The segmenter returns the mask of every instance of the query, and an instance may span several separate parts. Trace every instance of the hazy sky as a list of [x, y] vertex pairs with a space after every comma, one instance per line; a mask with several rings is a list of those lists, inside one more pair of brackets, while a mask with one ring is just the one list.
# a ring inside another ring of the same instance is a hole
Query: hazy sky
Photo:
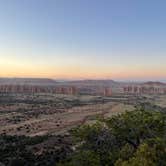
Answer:
[[40, 77], [63, 78], [94, 78], [129, 79], [166, 79], [166, 0], [0, 0], [0, 76], [7, 77]]

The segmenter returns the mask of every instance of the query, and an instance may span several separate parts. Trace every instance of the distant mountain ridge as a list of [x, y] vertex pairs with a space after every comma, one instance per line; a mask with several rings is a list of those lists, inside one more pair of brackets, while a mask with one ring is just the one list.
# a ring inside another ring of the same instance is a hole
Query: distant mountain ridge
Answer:
[[52, 79], [42, 78], [0, 78], [0, 85], [5, 84], [16, 85], [14, 84], [25, 85], [55, 85], [57, 82], [56, 81]]
[[105, 80], [95, 80], [91, 79], [79, 80], [72, 80], [60, 81], [48, 78], [0, 78], [0, 85], [6, 84], [9, 85], [17, 85], [15, 84], [22, 85], [35, 85], [52, 86], [58, 86], [62, 85], [67, 86], [86, 87], [122, 87], [126, 85], [140, 85], [157, 86], [166, 86], [166, 83], [161, 82], [157, 81], [149, 81], [140, 83], [136, 82], [135, 83], [129, 82], [130, 83], [124, 82], [120, 82], [109, 79]]
[[149, 81], [144, 83], [143, 84], [143, 85], [156, 86], [166, 86], [166, 83], [155, 81], [157, 82], [153, 81]]
[[97, 87], [95, 86], [108, 87], [106, 86], [111, 87], [119, 86], [120, 84], [120, 83], [113, 80], [92, 80], [88, 79], [86, 80], [81, 80], [69, 81], [63, 82], [64, 86], [66, 84], [75, 86], [80, 87], [84, 87], [82, 86], [87, 87]]
[[119, 83], [113, 80], [93, 80], [87, 79], [89, 80], [81, 80], [69, 81], [70, 83], [77, 84], [81, 83], [86, 84], [112, 84]]

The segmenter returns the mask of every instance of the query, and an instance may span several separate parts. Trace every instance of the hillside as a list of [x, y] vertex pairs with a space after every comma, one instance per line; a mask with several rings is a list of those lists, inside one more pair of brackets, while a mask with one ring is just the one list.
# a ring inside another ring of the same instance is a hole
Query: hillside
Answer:
[[150, 81], [143, 83], [143, 85], [152, 86], [166, 86], [166, 84], [162, 82], [157, 82]]
[[16, 85], [14, 84], [25, 85], [55, 85], [56, 83], [56, 81], [52, 79], [42, 78], [0, 78], [0, 85], [5, 84]]

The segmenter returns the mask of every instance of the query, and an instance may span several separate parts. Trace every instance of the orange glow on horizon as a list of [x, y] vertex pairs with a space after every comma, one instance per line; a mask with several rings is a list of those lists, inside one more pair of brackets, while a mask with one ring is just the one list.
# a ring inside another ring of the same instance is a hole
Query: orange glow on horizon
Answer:
[[29, 77], [46, 78], [69, 79], [109, 79], [114, 78], [118, 79], [137, 78], [161, 78], [166, 77], [165, 73], [160, 71], [150, 71], [146, 70], [145, 72], [137, 71], [127, 71], [129, 70], [121, 71], [109, 70], [113, 72], [107, 72], [99, 70], [94, 71], [89, 69], [91, 71], [83, 70], [84, 69], [75, 70], [71, 68], [67, 70], [63, 69], [64, 70], [55, 68], [55, 69], [50, 70], [48, 69], [41, 69], [39, 66], [38, 68], [24, 69], [17, 68], [5, 70], [3, 69], [0, 70], [0, 77]]
[[0, 77], [28, 77], [47, 78], [68, 79], [117, 79], [148, 78], [162, 78], [166, 77], [166, 67], [160, 66], [153, 67], [143, 66], [131, 66], [133, 65], [125, 66], [117, 65], [111, 66], [98, 66], [94, 64], [90, 65], [91, 64], [66, 64], [62, 63], [58, 64], [38, 64], [22, 62], [14, 59], [13, 60], [9, 59], [3, 60], [5, 59], [0, 59]]

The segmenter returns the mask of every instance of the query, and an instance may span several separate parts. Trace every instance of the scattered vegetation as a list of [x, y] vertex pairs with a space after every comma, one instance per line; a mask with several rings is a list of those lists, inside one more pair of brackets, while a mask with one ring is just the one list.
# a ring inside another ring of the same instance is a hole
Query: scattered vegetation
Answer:
[[[33, 137], [17, 136], [13, 136], [1, 135], [0, 138], [0, 166], [2, 162], [5, 166], [49, 166], [54, 165], [61, 160], [64, 160], [69, 153], [71, 153], [71, 150], [68, 143], [60, 136], [55, 137], [49, 136], [39, 136]], [[53, 141], [55, 145], [56, 143], [56, 146], [52, 144]]]
[[[137, 110], [128, 112], [114, 116], [108, 119], [99, 119], [95, 124], [83, 125], [77, 128], [71, 130], [72, 143], [65, 142], [63, 137], [54, 137], [54, 144], [49, 143], [50, 136], [31, 137], [19, 136], [12, 136], [0, 135], [0, 162], [8, 166], [50, 166], [54, 165], [63, 166], [166, 166], [166, 113], [159, 111], [148, 111], [144, 109], [137, 109]], [[43, 144], [46, 140], [47, 143]]]
[[161, 112], [155, 111], [147, 111], [141, 109], [114, 116], [108, 119], [97, 122], [97, 124], [80, 126], [79, 128], [72, 130], [72, 134], [74, 138], [76, 144], [75, 148], [75, 152], [65, 162], [61, 162], [60, 166], [117, 166], [165, 166], [166, 164], [166, 114]]

